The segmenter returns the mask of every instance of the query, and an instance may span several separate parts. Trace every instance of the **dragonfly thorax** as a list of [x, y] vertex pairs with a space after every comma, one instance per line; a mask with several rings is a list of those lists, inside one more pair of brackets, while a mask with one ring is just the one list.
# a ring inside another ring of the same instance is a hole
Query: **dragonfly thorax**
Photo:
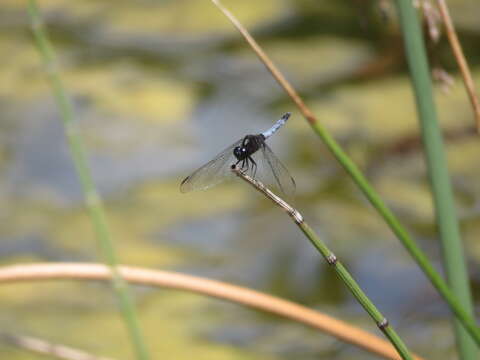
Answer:
[[257, 151], [258, 151], [264, 142], [265, 139], [263, 135], [247, 135], [242, 141], [241, 145], [234, 148], [233, 153], [237, 160], [241, 161], [246, 159], [252, 155]]

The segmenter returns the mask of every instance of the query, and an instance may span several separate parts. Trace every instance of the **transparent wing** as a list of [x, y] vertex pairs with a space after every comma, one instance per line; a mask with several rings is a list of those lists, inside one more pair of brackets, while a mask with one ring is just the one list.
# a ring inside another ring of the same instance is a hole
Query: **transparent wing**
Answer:
[[233, 153], [234, 148], [240, 145], [243, 139], [243, 138], [228, 147], [220, 153], [213, 159], [195, 171], [183, 180], [180, 186], [180, 192], [185, 193], [194, 190], [203, 190], [214, 186], [233, 176], [233, 174], [230, 169], [231, 165], [236, 163], [237, 161]]
[[271, 185], [279, 190], [285, 195], [292, 197], [295, 192], [296, 185], [294, 180], [287, 169], [276, 156], [266, 143], [253, 155], [254, 160], [257, 162], [258, 168], [255, 178], [267, 185]]

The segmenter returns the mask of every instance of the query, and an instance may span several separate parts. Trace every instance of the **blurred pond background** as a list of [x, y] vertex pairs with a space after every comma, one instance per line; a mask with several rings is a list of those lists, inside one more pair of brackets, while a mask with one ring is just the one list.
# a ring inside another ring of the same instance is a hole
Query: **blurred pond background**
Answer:
[[[41, 0], [41, 6], [86, 145], [95, 181], [103, 197], [121, 263], [158, 269], [168, 269], [226, 281], [274, 294], [319, 310], [381, 335], [371, 320], [286, 215], [239, 180], [202, 192], [180, 194], [178, 185], [184, 177], [241, 136], [266, 130], [283, 112], [292, 111], [292, 119], [269, 143], [297, 181], [296, 204], [308, 221], [344, 263], [413, 350], [431, 359], [456, 359], [448, 309], [401, 246], [226, 18], [207, 0], [152, 1]], [[441, 262], [423, 156], [419, 143], [416, 113], [394, 12], [382, 14], [376, 1], [253, 0], [225, 1], [302, 94], [317, 116], [354, 159], [440, 270]], [[32, 40], [23, 0], [3, 0], [0, 9], [0, 171], [0, 252], [2, 264], [54, 261], [99, 262], [99, 253], [65, 141], [61, 121]], [[370, 359], [374, 356], [302, 325], [214, 299], [176, 291], [134, 287], [143, 332], [155, 359], [239, 359]], [[3, 331], [35, 336], [119, 359], [131, 359], [133, 355], [109, 283], [57, 281], [3, 285], [0, 289], [0, 326]], [[445, 39], [430, 49], [432, 64], [449, 72], [456, 82], [445, 92], [441, 83], [435, 92], [446, 143], [473, 289], [479, 306], [480, 217], [480, 143], [472, 128], [472, 112]], [[448, 2], [477, 84], [480, 79], [480, 4], [474, 0], [457, 0]], [[2, 359], [41, 359], [36, 355], [0, 345]]]

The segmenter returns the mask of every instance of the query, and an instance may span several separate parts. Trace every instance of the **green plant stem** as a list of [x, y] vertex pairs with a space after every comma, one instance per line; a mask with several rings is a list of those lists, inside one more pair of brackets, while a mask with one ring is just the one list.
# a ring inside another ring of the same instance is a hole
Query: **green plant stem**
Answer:
[[91, 176], [82, 142], [74, 117], [72, 107], [61, 80], [57, 66], [55, 55], [43, 25], [39, 10], [35, 0], [28, 0], [28, 11], [35, 40], [43, 61], [52, 90], [59, 107], [64, 126], [65, 132], [78, 176], [84, 192], [86, 205], [92, 221], [98, 242], [100, 246], [104, 260], [111, 270], [112, 276], [112, 284], [137, 357], [141, 360], [149, 360], [149, 355], [141, 334], [134, 306], [126, 283], [121, 276], [117, 268], [118, 263], [102, 203]]
[[[387, 320], [363, 291], [340, 261], [336, 260], [334, 264], [331, 264], [339, 277], [344, 283], [357, 300], [376, 323], [377, 325], [389, 340], [403, 359], [413, 359], [408, 349], [394, 329], [388, 322]], [[330, 265], [329, 259], [335, 256], [321, 240], [306, 222], [303, 222], [298, 225], [304, 234]]]
[[365, 177], [347, 154], [325, 128], [321, 124], [293, 87], [287, 80], [260, 46], [233, 14], [221, 4], [220, 0], [211, 0], [223, 13], [239, 31], [265, 66], [279, 84], [291, 98], [302, 114], [307, 120], [316, 134], [318, 135], [356, 184], [401, 242], [437, 290], [443, 297], [453, 312], [480, 346], [480, 331], [474, 319], [462, 306], [457, 298], [440, 275], [431, 264], [426, 256], [394, 214], [386, 205], [380, 196], [373, 188]]
[[472, 317], [462, 306], [458, 299], [449, 288], [446, 283], [433, 267], [424, 253], [416, 244], [411, 237], [392, 212], [385, 204], [377, 192], [372, 187], [359, 169], [331, 136], [319, 122], [314, 122], [311, 126], [323, 140], [341, 164], [371, 203], [383, 218], [421, 268], [432, 283], [449, 304], [451, 309], [480, 346], [480, 331]]
[[[438, 124], [428, 63], [423, 42], [423, 37], [417, 13], [412, 4], [412, 0], [397, 0], [396, 3], [399, 15], [406, 51], [408, 62], [410, 69], [424, 145], [429, 176], [435, 208], [437, 226], [439, 230], [448, 281], [451, 288], [458, 298], [460, 303], [469, 315], [473, 317], [473, 306], [465, 260], [458, 223], [455, 211], [455, 207], [441, 134]], [[475, 360], [477, 350], [475, 344], [459, 321], [455, 320], [455, 332], [460, 353], [462, 359]]]
[[312, 244], [321, 254], [329, 265], [333, 267], [339, 277], [357, 300], [389, 340], [403, 359], [413, 359], [407, 347], [387, 320], [363, 291], [344, 266], [317, 235], [314, 231], [305, 221], [300, 212], [292, 207], [282, 199], [273, 193], [259, 181], [252, 178], [237, 168], [232, 168], [232, 171], [238, 176], [277, 205], [284, 209]]

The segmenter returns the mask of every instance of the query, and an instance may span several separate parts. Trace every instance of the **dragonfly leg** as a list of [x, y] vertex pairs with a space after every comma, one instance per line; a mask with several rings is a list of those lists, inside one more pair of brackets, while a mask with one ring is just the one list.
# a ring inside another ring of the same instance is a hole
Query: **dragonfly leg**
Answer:
[[256, 163], [250, 155], [247, 159], [249, 159], [252, 163], [252, 169], [254, 169], [253, 172], [253, 178], [255, 178], [257, 170], [257, 165]]

